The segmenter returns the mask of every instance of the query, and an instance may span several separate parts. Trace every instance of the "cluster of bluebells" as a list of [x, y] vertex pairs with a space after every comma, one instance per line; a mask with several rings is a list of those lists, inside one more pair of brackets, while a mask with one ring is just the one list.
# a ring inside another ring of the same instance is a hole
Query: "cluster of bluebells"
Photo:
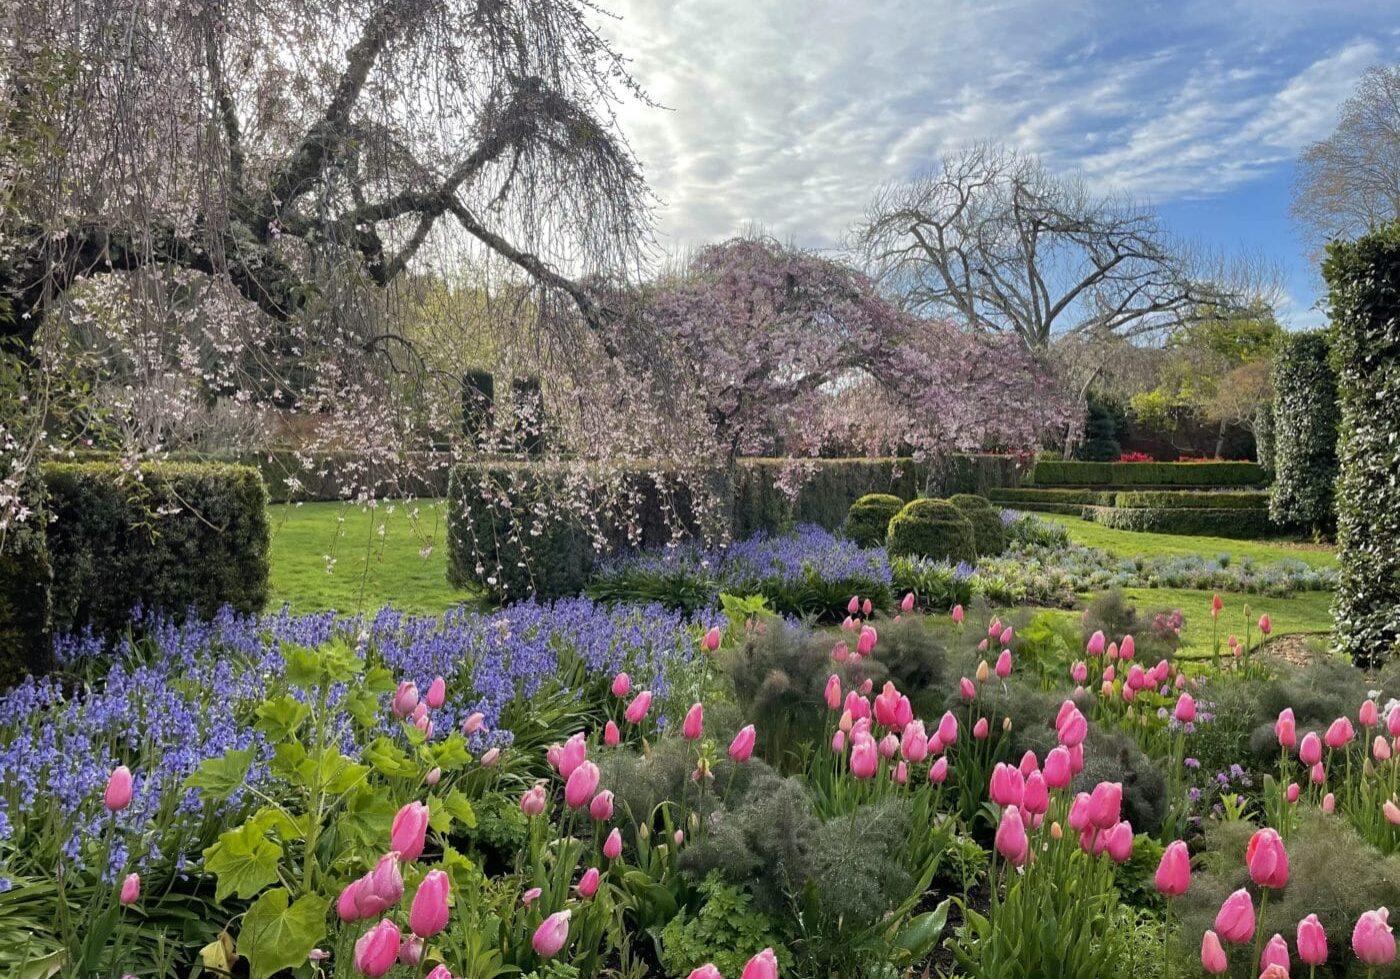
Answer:
[[[341, 637], [393, 672], [427, 687], [435, 676], [448, 676], [453, 697], [441, 707], [439, 730], [448, 731], [479, 711], [486, 721], [471, 737], [478, 752], [511, 741], [500, 721], [511, 702], [527, 700], [567, 676], [604, 680], [625, 667], [664, 699], [672, 674], [697, 654], [694, 632], [697, 622], [657, 607], [603, 606], [578, 598], [549, 605], [524, 603], [486, 614], [457, 609], [438, 617], [412, 617], [387, 608], [369, 619], [331, 614], [244, 616], [225, 610], [206, 623], [140, 615], [137, 642], [125, 637], [108, 644], [89, 635], [59, 637], [56, 650], [65, 673], [27, 680], [0, 698], [0, 858], [13, 851], [51, 860], [44, 847], [57, 847], [67, 868], [89, 867], [94, 853], [108, 853], [98, 840], [113, 818], [99, 802], [111, 769], [125, 763], [136, 773], [131, 804], [115, 815], [117, 835], [107, 867], [90, 867], [110, 880], [124, 867], [144, 871], [156, 865], [180, 873], [187, 858], [209, 842], [202, 798], [182, 785], [203, 761], [254, 745], [259, 751], [249, 782], [266, 779], [269, 748], [252, 726], [253, 712], [280, 680], [284, 642], [311, 648]], [[342, 725], [343, 751], [357, 749], [349, 718]], [[235, 810], [246, 802], [236, 793], [226, 805]], [[343, 692], [332, 690], [332, 705]]]

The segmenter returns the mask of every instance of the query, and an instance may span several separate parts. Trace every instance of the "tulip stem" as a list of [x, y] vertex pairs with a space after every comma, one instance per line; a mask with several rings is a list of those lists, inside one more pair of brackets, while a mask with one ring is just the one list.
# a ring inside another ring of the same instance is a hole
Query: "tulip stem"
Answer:
[[1269, 902], [1270, 889], [1266, 886], [1261, 888], [1260, 906], [1256, 926], [1253, 962], [1256, 964], [1261, 960], [1264, 941], [1264, 915]]
[[1171, 979], [1170, 936], [1171, 938], [1174, 898], [1169, 895], [1166, 900], [1166, 906], [1165, 925], [1163, 933], [1164, 975], [1165, 979]]

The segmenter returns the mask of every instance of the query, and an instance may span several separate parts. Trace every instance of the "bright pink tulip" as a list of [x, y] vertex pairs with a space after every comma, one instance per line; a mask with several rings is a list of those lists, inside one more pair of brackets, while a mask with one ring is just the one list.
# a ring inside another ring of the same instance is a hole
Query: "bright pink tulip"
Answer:
[[119, 904], [126, 906], [132, 905], [139, 900], [141, 888], [141, 881], [138, 873], [131, 873], [124, 878], [120, 891], [119, 898]]
[[[382, 906], [380, 910], [391, 906], [400, 900], [404, 892], [404, 885], [400, 867], [400, 853], [392, 852], [381, 857], [367, 878], [367, 883], [362, 885], [360, 891], [362, 896], [373, 895], [376, 902]], [[365, 913], [363, 904], [361, 917], [369, 917], [378, 912]]]
[[414, 801], [402, 807], [394, 818], [391, 829], [391, 848], [398, 852], [401, 860], [411, 862], [417, 859], [424, 850], [430, 813], [428, 807], [420, 802]]
[[1334, 812], [1335, 808], [1335, 795], [1330, 792], [1323, 797], [1322, 808], [1325, 813], [1330, 814]]
[[1270, 966], [1277, 966], [1282, 972], [1286, 979], [1291, 965], [1287, 942], [1280, 934], [1276, 933], [1267, 941], [1262, 952], [1259, 965], [1262, 970], [1268, 970]]
[[542, 888], [538, 887], [533, 887], [523, 892], [521, 898], [521, 902], [524, 907], [529, 907], [542, 896]]
[[1228, 960], [1218, 937], [1213, 930], [1208, 930], [1203, 934], [1201, 950], [1201, 959], [1202, 965], [1206, 972], [1212, 975], [1223, 975], [1228, 969]]
[[364, 884], [364, 877], [352, 882], [343, 889], [338, 898], [336, 905], [336, 912], [341, 921], [349, 923], [357, 920], [361, 917], [357, 900], [359, 889]]
[[415, 684], [409, 681], [401, 681], [398, 686], [391, 700], [391, 710], [395, 717], [402, 719], [407, 718], [412, 714], [419, 702], [419, 693]]
[[1377, 705], [1374, 700], [1366, 699], [1361, 705], [1358, 712], [1358, 719], [1360, 724], [1366, 728], [1377, 726], [1379, 722], [1379, 713]]
[[1155, 875], [1155, 884], [1158, 891], [1169, 896], [1180, 896], [1188, 890], [1190, 882], [1190, 860], [1188, 848], [1182, 840], [1176, 840], [1169, 844], [1164, 851]]
[[846, 742], [846, 732], [838, 728], [834, 733], [831, 744], [832, 752], [839, 755], [844, 753]]
[[878, 767], [879, 758], [876, 742], [868, 736], [864, 736], [854, 739], [852, 746], [850, 764], [852, 775], [859, 779], [868, 779], [873, 777]]
[[1060, 790], [1067, 788], [1073, 777], [1070, 754], [1069, 750], [1063, 746], [1059, 745], [1051, 749], [1046, 758], [1043, 773], [1045, 782], [1051, 789]]
[[1394, 737], [1400, 737], [1400, 703], [1386, 715], [1386, 725], [1389, 734]]
[[1217, 592], [1212, 598], [1211, 613], [1213, 618], [1217, 618], [1223, 609], [1223, 602], [1220, 595]]
[[482, 728], [486, 719], [481, 712], [474, 712], [463, 722], [463, 733], [466, 735], [472, 735]]
[[425, 774], [424, 781], [429, 786], [436, 786], [440, 782], [442, 771], [440, 767], [434, 767]]
[[1310, 766], [1320, 763], [1322, 751], [1322, 742], [1316, 732], [1308, 732], [1303, 738], [1299, 747], [1299, 757], [1303, 764]]
[[1349, 719], [1345, 717], [1339, 717], [1329, 726], [1324, 737], [1324, 741], [1327, 747], [1333, 749], [1339, 749], [1349, 743], [1354, 738], [1354, 729]]
[[1393, 825], [1400, 825], [1400, 809], [1393, 800], [1386, 799], [1382, 806], [1383, 814], [1387, 821]]
[[933, 764], [930, 769], [929, 777], [931, 782], [935, 784], [941, 784], [946, 780], [948, 772], [948, 762], [946, 756], [937, 759]]
[[1320, 762], [1312, 766], [1310, 772], [1310, 776], [1313, 783], [1320, 785], [1324, 783], [1326, 778], [1324, 767]]
[[438, 676], [432, 682], [424, 698], [429, 708], [436, 710], [441, 707], [445, 701], [446, 688], [444, 677]]
[[1082, 833], [1091, 826], [1091, 804], [1092, 800], [1090, 794], [1086, 792], [1080, 792], [1075, 797], [1071, 804], [1068, 816], [1068, 820], [1070, 827], [1073, 831]]
[[587, 741], [583, 732], [577, 732], [566, 741], [561, 750], [557, 767], [560, 775], [566, 781], [580, 765], [586, 760], [587, 752]]
[[898, 754], [900, 747], [899, 737], [894, 734], [890, 733], [880, 740], [877, 744], [880, 755], [887, 760], [892, 759]]
[[133, 796], [133, 780], [131, 771], [127, 766], [121, 765], [112, 770], [109, 776], [104, 793], [104, 806], [108, 811], [115, 812], [126, 809], [131, 803]]
[[756, 739], [755, 727], [751, 724], [740, 729], [733, 738], [729, 747], [728, 752], [731, 759], [737, 762], [746, 762], [752, 755]]
[[653, 697], [651, 691], [645, 689], [635, 697], [627, 707], [624, 713], [625, 719], [632, 724], [639, 724], [649, 711]]
[[913, 721], [903, 729], [900, 744], [900, 752], [903, 759], [910, 762], [921, 762], [928, 756], [928, 739], [925, 733], [922, 721]]
[[592, 898], [597, 892], [600, 881], [600, 873], [598, 868], [589, 868], [582, 876], [577, 887], [578, 892], [582, 898]]
[[622, 842], [619, 829], [615, 828], [608, 834], [602, 849], [603, 856], [610, 860], [620, 858], [622, 851]]
[[1384, 735], [1377, 735], [1373, 741], [1372, 750], [1373, 758], [1378, 762], [1384, 762], [1390, 759], [1392, 752], [1390, 741]]
[[955, 743], [958, 736], [958, 720], [949, 710], [940, 719], [937, 731], [938, 740], [946, 747]]
[[714, 652], [719, 648], [722, 638], [720, 627], [716, 626], [709, 629], [702, 640], [702, 645], [704, 649], [710, 652]]
[[539, 816], [545, 810], [547, 802], [546, 789], [541, 785], [536, 785], [522, 795], [519, 805], [522, 812], [529, 817]]
[[1259, 979], [1290, 979], [1288, 970], [1274, 962], [1265, 967], [1260, 974]]
[[1026, 779], [1022, 805], [1025, 811], [1033, 816], [1039, 816], [1048, 811], [1049, 803], [1047, 784], [1045, 779], [1041, 772], [1033, 771]]
[[[1130, 822], [1122, 820], [1100, 833], [1100, 846], [1102, 850], [1106, 850], [1112, 860], [1116, 863], [1126, 862], [1131, 856], [1134, 840], [1134, 835]], [[1095, 852], [1100, 852], [1097, 847]]]
[[985, 740], [989, 735], [989, 725], [987, 717], [980, 717], [973, 726], [973, 737], [977, 740]]
[[1083, 743], [1068, 747], [1071, 764], [1071, 771], [1076, 775], [1084, 770], [1084, 764]]
[[620, 698], [624, 698], [630, 693], [631, 687], [631, 680], [629, 675], [625, 672], [620, 672], [615, 677], [611, 685], [611, 691], [614, 696]]
[[590, 817], [596, 822], [607, 822], [612, 819], [614, 812], [614, 794], [610, 791], [603, 791], [594, 796], [589, 806]]
[[866, 598], [862, 604], [861, 608], [862, 610], [862, 614], [867, 618], [873, 613], [873, 605], [871, 599]]
[[1005, 807], [1020, 806], [1023, 801], [1025, 789], [1025, 779], [1018, 769], [1005, 763], [996, 763], [990, 778], [989, 795], [994, 804]]
[[1310, 914], [1298, 923], [1296, 941], [1299, 958], [1312, 968], [1325, 964], [1328, 954], [1326, 933], [1316, 915]]
[[952, 621], [956, 624], [960, 625], [963, 623], [965, 616], [965, 612], [963, 607], [960, 603], [953, 607], [951, 615]]
[[848, 645], [843, 640], [834, 645], [832, 653], [832, 658], [839, 663], [844, 663], [849, 659], [850, 653]]
[[1260, 616], [1257, 624], [1260, 632], [1266, 636], [1270, 634], [1272, 629], [1269, 615], [1265, 613]]
[[424, 951], [424, 944], [423, 939], [415, 935], [410, 935], [401, 945], [398, 960], [403, 965], [416, 966], [421, 963]]
[[1029, 778], [1030, 774], [1039, 770], [1039, 765], [1038, 760], [1033, 750], [1028, 749], [1023, 755], [1018, 766], [1018, 769], [1024, 777]]
[[852, 596], [848, 602], [847, 609], [848, 614], [854, 616], [859, 612], [860, 608], [859, 596]]
[[604, 730], [604, 744], [609, 747], [616, 747], [620, 742], [620, 731], [613, 719], [606, 722]]
[[1103, 631], [1095, 631], [1090, 638], [1086, 646], [1086, 650], [1089, 655], [1095, 657], [1101, 656], [1105, 652], [1106, 640]]
[[1286, 850], [1280, 835], [1271, 828], [1265, 827], [1255, 832], [1248, 844], [1246, 852], [1246, 860], [1252, 880], [1259, 886], [1278, 889], [1286, 886], [1289, 874], [1289, 864]]
[[1009, 805], [1003, 811], [996, 831], [994, 844], [997, 851], [1008, 861], [1018, 866], [1024, 863], [1028, 854], [1029, 841], [1019, 809], [1014, 805]]
[[908, 592], [901, 601], [900, 607], [903, 612], [907, 613], [913, 610], [915, 605], [915, 596], [913, 592]]
[[682, 732], [685, 739], [693, 741], [698, 740], [703, 734], [703, 707], [702, 703], [695, 703], [687, 712], [683, 721]]
[[1255, 913], [1252, 898], [1247, 889], [1241, 888], [1226, 898], [1218, 912], [1215, 921], [1215, 931], [1226, 941], [1235, 944], [1243, 944], [1252, 941], [1255, 929]]
[[1014, 631], [1011, 626], [1007, 626], [1001, 631], [999, 638], [999, 643], [1003, 646], [1009, 646], [1014, 636]]
[[1195, 700], [1190, 694], [1182, 692], [1179, 697], [1174, 710], [1174, 718], [1182, 724], [1195, 722], [1197, 712]]
[[1089, 814], [1090, 822], [1099, 829], [1108, 829], [1120, 821], [1122, 796], [1123, 791], [1121, 782], [1100, 782], [1092, 791], [1090, 798], [1090, 809]]
[[532, 945], [536, 953], [543, 958], [550, 958], [562, 951], [568, 940], [571, 911], [563, 910], [552, 914], [544, 920], [534, 933], [532, 940]]
[[746, 964], [743, 970], [741, 979], [777, 979], [778, 973], [778, 966], [774, 951], [771, 947], [765, 949], [750, 959]]
[[716, 966], [712, 963], [706, 963], [691, 972], [686, 979], [723, 979], [722, 975]]
[[1281, 747], [1291, 749], [1296, 743], [1296, 724], [1292, 708], [1286, 708], [1280, 712], [1274, 728], [1277, 739]]
[[1009, 677], [1012, 671], [1012, 657], [1009, 649], [1003, 649], [995, 663], [994, 671], [997, 677], [1004, 680]]
[[455, 979], [445, 965], [439, 964], [432, 969], [424, 979]]
[[1132, 635], [1125, 635], [1119, 647], [1119, 657], [1124, 660], [1131, 660], [1135, 652], [1135, 642]]
[[1300, 796], [1300, 785], [1296, 781], [1290, 783], [1285, 794], [1286, 801], [1291, 804], [1296, 804]]
[[600, 776], [600, 771], [594, 763], [585, 761], [570, 775], [565, 784], [565, 802], [571, 808], [578, 809], [589, 804], [596, 791]]
[[877, 632], [874, 628], [867, 625], [862, 627], [858, 637], [856, 649], [857, 654], [863, 657], [870, 655], [876, 644], [878, 636]]
[[842, 691], [839, 677], [835, 674], [831, 674], [826, 684], [824, 693], [826, 703], [829, 709], [833, 711], [841, 709], [842, 701]]
[[428, 939], [445, 929], [449, 915], [448, 901], [450, 890], [449, 878], [445, 872], [436, 869], [428, 872], [420, 883], [410, 907], [409, 926], [414, 935]]
[[1071, 676], [1075, 683], [1081, 685], [1086, 682], [1088, 673], [1087, 664], [1083, 661], [1076, 661], [1071, 668]]
[[1087, 720], [1079, 710], [1069, 701], [1064, 701], [1071, 708], [1066, 712], [1062, 707], [1061, 718], [1057, 725], [1057, 736], [1061, 744], [1071, 747], [1082, 743], [1087, 736]]
[[1369, 966], [1387, 965], [1394, 961], [1396, 954], [1396, 943], [1391, 927], [1388, 923], [1388, 909], [1383, 907], [1376, 910], [1364, 912], [1358, 920], [1353, 930], [1352, 943], [1353, 950], [1359, 959]]
[[908, 764], [905, 760], [900, 760], [891, 773], [892, 778], [897, 784], [904, 785], [908, 783]]
[[383, 976], [393, 967], [399, 955], [402, 938], [399, 928], [392, 922], [386, 919], [381, 921], [356, 941], [354, 951], [354, 965], [359, 972], [373, 979]]

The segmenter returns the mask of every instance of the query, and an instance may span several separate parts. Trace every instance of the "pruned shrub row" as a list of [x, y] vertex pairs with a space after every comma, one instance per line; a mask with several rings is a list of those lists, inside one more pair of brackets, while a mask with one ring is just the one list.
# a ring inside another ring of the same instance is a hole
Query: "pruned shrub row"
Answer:
[[1266, 510], [1260, 509], [1199, 509], [1164, 507], [1140, 507], [1130, 508], [1087, 506], [1082, 511], [1084, 518], [1114, 529], [1168, 534], [1210, 536], [1238, 539], [1248, 539], [1266, 536], [1273, 529]]
[[1030, 482], [1037, 486], [1147, 486], [1192, 486], [1201, 487], [1224, 486], [1263, 486], [1268, 480], [1262, 467], [1255, 462], [1152, 462], [1130, 463], [1044, 460], [1036, 463]]

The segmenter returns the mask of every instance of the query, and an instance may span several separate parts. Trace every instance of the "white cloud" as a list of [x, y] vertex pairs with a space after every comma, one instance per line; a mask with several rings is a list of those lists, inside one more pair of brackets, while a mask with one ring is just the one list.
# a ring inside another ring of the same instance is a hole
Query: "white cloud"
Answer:
[[628, 105], [621, 121], [663, 203], [658, 222], [663, 246], [680, 247], [733, 234], [754, 223], [809, 245], [829, 245], [856, 219], [876, 185], [929, 167], [940, 152], [979, 138], [997, 140], [1042, 153], [1053, 166], [1080, 167], [1096, 182], [1163, 201], [1227, 191], [1292, 160], [1301, 146], [1329, 131], [1339, 104], [1367, 64], [1397, 56], [1396, 20], [1365, 0], [1338, 0], [1323, 11], [1303, 0], [1188, 0], [1184, 2], [903, 0], [613, 0], [621, 20], [603, 24], [652, 96], [668, 110]]

